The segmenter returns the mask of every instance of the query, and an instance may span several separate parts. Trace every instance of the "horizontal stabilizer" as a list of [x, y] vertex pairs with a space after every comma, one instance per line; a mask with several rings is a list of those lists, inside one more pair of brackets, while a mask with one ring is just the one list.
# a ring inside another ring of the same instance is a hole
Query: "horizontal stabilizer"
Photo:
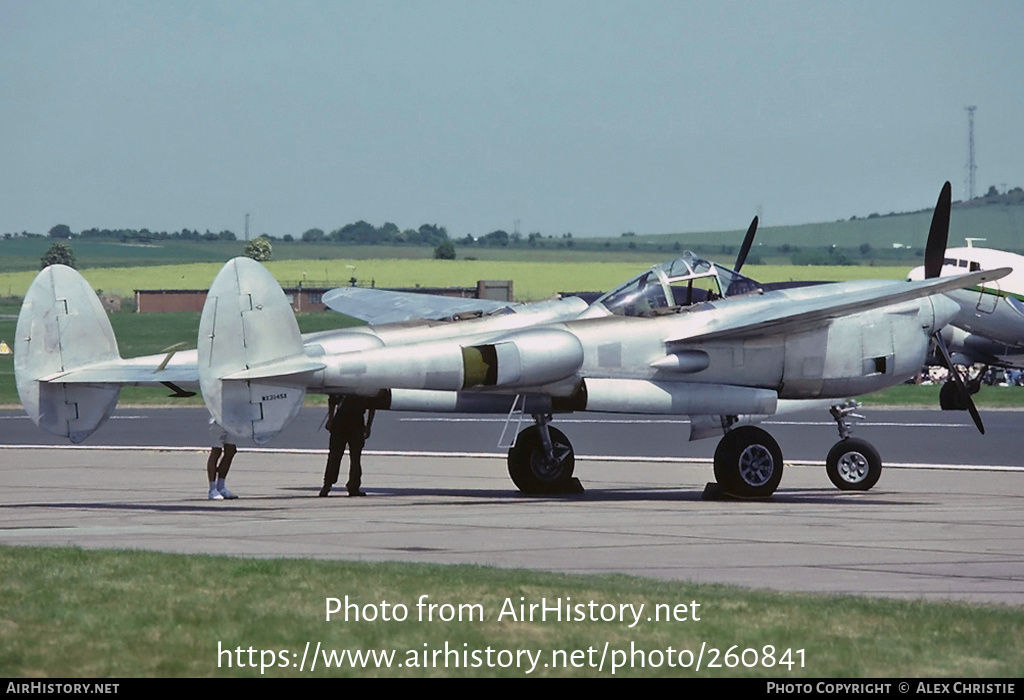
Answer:
[[223, 377], [224, 380], [245, 380], [281, 378], [314, 372], [325, 369], [325, 365], [321, 362], [314, 361], [304, 357], [294, 356], [241, 371]]
[[43, 377], [41, 381], [73, 384], [106, 383], [125, 385], [154, 385], [167, 383], [184, 384], [198, 384], [198, 373], [196, 365], [196, 350], [177, 353], [171, 362], [167, 362], [166, 354], [149, 355], [128, 359], [116, 359], [93, 363], [85, 366], [62, 371]]

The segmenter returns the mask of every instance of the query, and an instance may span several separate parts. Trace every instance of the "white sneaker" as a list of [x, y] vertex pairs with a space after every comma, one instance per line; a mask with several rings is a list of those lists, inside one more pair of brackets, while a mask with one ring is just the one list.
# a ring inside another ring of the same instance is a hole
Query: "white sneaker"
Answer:
[[212, 484], [212, 488], [216, 489], [224, 499], [234, 499], [238, 498], [226, 488], [225, 480], [223, 478], [219, 478]]
[[225, 497], [214, 487], [210, 487], [208, 498], [210, 500], [224, 500]]

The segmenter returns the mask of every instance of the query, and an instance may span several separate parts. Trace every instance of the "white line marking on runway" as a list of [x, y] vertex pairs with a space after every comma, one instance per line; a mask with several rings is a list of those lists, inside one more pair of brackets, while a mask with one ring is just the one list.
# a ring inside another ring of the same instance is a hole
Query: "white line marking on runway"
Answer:
[[[690, 424], [689, 419], [570, 419], [558, 418], [557, 423], [586, 424], [623, 424], [627, 425], [662, 424]], [[857, 422], [858, 427], [903, 427], [926, 428], [974, 428], [973, 424], [932, 422], [910, 423], [878, 421], [865, 421]], [[399, 422], [438, 423], [505, 423], [507, 419], [499, 417], [417, 417], [415, 418], [401, 418]], [[758, 423], [765, 425], [794, 426], [833, 426], [835, 422], [830, 420], [812, 421], [797, 421], [765, 420]]]
[[[147, 419], [149, 416], [137, 415], [114, 415], [110, 416], [109, 420], [128, 420]], [[27, 415], [0, 416], [0, 420], [29, 420], [29, 416]]]
[[[209, 447], [155, 446], [29, 445], [0, 445], [0, 450], [30, 449], [47, 449], [93, 451], [173, 452], [207, 452]], [[686, 457], [576, 455], [576, 460], [654, 464], [713, 464], [712, 458]], [[368, 456], [446, 458], [506, 459], [506, 454], [498, 452], [453, 452], [364, 450], [363, 454]], [[907, 463], [885, 463], [885, 469], [924, 469], [970, 471], [1024, 472], [1024, 466], [998, 465], [970, 465]], [[238, 452], [281, 454], [326, 455], [327, 449], [291, 448], [254, 448], [240, 447]], [[818, 461], [804, 460], [785, 460], [785, 466], [822, 468], [824, 464]]]

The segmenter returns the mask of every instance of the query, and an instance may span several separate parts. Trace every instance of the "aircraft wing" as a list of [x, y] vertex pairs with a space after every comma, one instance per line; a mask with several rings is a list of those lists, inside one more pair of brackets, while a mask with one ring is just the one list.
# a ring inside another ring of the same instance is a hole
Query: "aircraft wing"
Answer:
[[374, 325], [418, 319], [431, 320], [447, 318], [458, 314], [478, 311], [488, 313], [513, 306], [511, 303], [484, 299], [468, 299], [407, 292], [398, 292], [369, 288], [348, 287], [332, 289], [323, 295], [323, 302], [331, 309]]
[[[683, 336], [666, 339], [667, 344], [688, 344], [798, 331], [829, 319], [891, 305], [1002, 278], [1011, 272], [1011, 268], [1000, 268], [995, 270], [977, 272], [955, 277], [944, 277], [912, 282], [898, 282], [874, 284], [854, 290], [847, 289], [842, 296], [815, 296], [794, 300], [781, 298], [766, 309], [763, 296], [750, 306], [749, 314], [737, 308], [736, 313], [722, 314], [708, 314], [706, 324], [694, 333]], [[817, 288], [827, 292], [828, 284]]]

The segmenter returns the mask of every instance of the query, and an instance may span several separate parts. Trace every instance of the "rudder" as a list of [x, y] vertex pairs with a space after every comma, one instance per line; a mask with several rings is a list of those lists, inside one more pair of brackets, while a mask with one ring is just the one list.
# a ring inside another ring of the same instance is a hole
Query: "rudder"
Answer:
[[17, 390], [26, 411], [35, 424], [51, 433], [69, 438], [72, 443], [80, 443], [105, 422], [116, 406], [120, 389], [117, 384], [61, 384], [59, 377], [65, 372], [97, 362], [120, 359], [116, 339], [106, 313], [88, 282], [72, 268], [53, 264], [41, 271], [30, 285], [19, 314], [16, 330], [14, 361]]
[[306, 359], [298, 326], [289, 303], [277, 282], [260, 263], [241, 256], [226, 263], [211, 285], [201, 317], [197, 346], [200, 385], [205, 402], [213, 418], [231, 435], [253, 439], [258, 444], [264, 444], [294, 418], [303, 402], [306, 387], [299, 381], [280, 376], [238, 378], [231, 375], [258, 374], [261, 367], [269, 368], [294, 358], [301, 364]]

